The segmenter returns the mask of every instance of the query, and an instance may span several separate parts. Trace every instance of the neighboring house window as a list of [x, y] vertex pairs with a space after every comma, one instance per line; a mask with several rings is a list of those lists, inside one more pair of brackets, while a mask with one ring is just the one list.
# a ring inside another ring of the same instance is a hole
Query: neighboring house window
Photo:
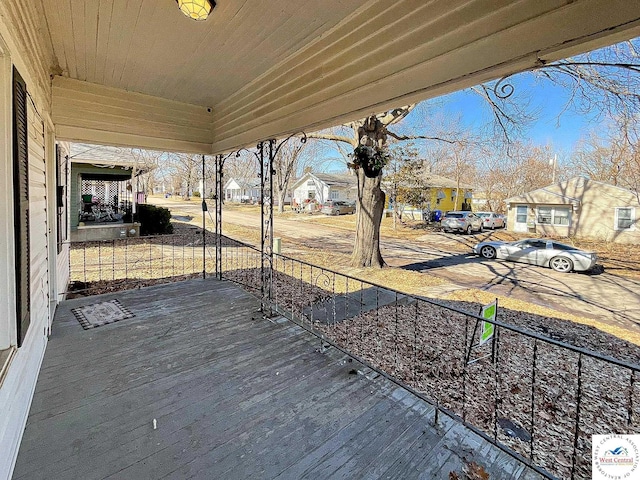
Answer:
[[314, 191], [308, 191], [308, 199], [315, 199], [316, 195], [316, 192]]
[[537, 212], [537, 224], [544, 224], [564, 226], [568, 226], [570, 221], [570, 212], [569, 208], [563, 207], [538, 207]]
[[339, 199], [339, 192], [337, 191], [331, 191], [330, 193], [330, 197], [332, 200], [336, 200]]
[[537, 216], [538, 220], [537, 220], [539, 224], [551, 224], [552, 216], [551, 208], [549, 207], [538, 207], [538, 214]]
[[633, 230], [635, 221], [635, 208], [627, 207], [623, 207], [619, 208], [616, 208], [615, 229], [618, 230]]
[[569, 208], [554, 208], [553, 211], [553, 224], [556, 225], [569, 226], [570, 213]]

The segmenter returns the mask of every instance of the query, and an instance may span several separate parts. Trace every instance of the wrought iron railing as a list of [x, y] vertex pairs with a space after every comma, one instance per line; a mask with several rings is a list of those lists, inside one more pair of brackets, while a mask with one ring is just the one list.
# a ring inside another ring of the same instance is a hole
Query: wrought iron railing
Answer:
[[221, 250], [220, 273], [222, 277], [241, 285], [257, 296], [260, 296], [262, 279], [261, 270], [261, 253], [260, 249], [225, 236], [221, 236]]
[[[578, 479], [591, 478], [591, 435], [614, 433], [640, 434], [640, 386], [637, 359], [618, 360], [499, 321], [499, 313], [493, 340], [478, 348], [477, 322], [484, 320], [479, 315], [429, 299], [410, 295], [283, 255], [273, 255], [270, 296], [271, 310], [291, 319], [318, 336], [323, 345], [334, 345], [436, 406], [435, 422], [443, 414], [456, 418], [478, 433], [547, 476]], [[204, 275], [213, 275], [238, 283], [257, 296], [263, 296], [264, 262], [260, 249], [239, 241], [195, 229], [187, 234], [123, 239], [75, 244], [71, 248], [72, 280], [91, 289], [105, 287], [101, 282], [158, 280], [178, 280]]]
[[109, 290], [133, 288], [163, 281], [175, 281], [202, 276], [204, 272], [214, 275], [215, 265], [214, 234], [195, 228], [179, 234], [136, 237], [129, 237], [107, 240], [84, 242], [72, 242], [70, 250], [70, 283], [68, 294], [92, 294]]
[[[640, 434], [640, 386], [637, 380], [640, 366], [593, 352], [499, 321], [495, 322], [494, 340], [477, 347], [479, 334], [474, 327], [484, 319], [476, 314], [426, 298], [417, 297], [282, 255], [273, 255], [272, 308], [317, 335], [324, 344], [332, 344], [432, 403], [438, 412], [456, 418], [484, 437], [548, 477], [580, 479], [591, 478], [591, 435], [614, 433]], [[260, 250], [232, 239], [223, 239], [221, 276], [243, 285], [257, 295], [260, 291]]]

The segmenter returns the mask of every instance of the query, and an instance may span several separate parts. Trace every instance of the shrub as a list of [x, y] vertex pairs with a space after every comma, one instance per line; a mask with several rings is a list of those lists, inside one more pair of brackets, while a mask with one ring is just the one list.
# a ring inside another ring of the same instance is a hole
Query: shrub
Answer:
[[167, 234], [173, 233], [173, 226], [170, 222], [171, 214], [169, 209], [148, 204], [138, 204], [137, 209], [137, 219], [141, 225], [140, 230], [142, 235]]
[[201, 197], [201, 195], [199, 191], [194, 191], [192, 195], [193, 197], [197, 197], [197, 198]]

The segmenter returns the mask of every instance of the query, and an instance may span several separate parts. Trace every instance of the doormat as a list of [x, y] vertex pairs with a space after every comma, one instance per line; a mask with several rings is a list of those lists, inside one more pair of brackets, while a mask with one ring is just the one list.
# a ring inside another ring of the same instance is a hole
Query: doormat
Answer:
[[136, 316], [132, 313], [117, 300], [111, 300], [111, 301], [99, 303], [71, 309], [71, 310], [81, 325], [85, 330], [116, 322], [125, 319], [134, 317]]

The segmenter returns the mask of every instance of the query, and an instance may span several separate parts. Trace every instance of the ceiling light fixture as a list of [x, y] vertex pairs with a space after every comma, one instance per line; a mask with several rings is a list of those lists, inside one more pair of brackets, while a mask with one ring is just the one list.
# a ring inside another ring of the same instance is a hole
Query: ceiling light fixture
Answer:
[[216, 5], [215, 0], [176, 0], [179, 8], [184, 15], [196, 21], [203, 21], [207, 19], [210, 13]]

